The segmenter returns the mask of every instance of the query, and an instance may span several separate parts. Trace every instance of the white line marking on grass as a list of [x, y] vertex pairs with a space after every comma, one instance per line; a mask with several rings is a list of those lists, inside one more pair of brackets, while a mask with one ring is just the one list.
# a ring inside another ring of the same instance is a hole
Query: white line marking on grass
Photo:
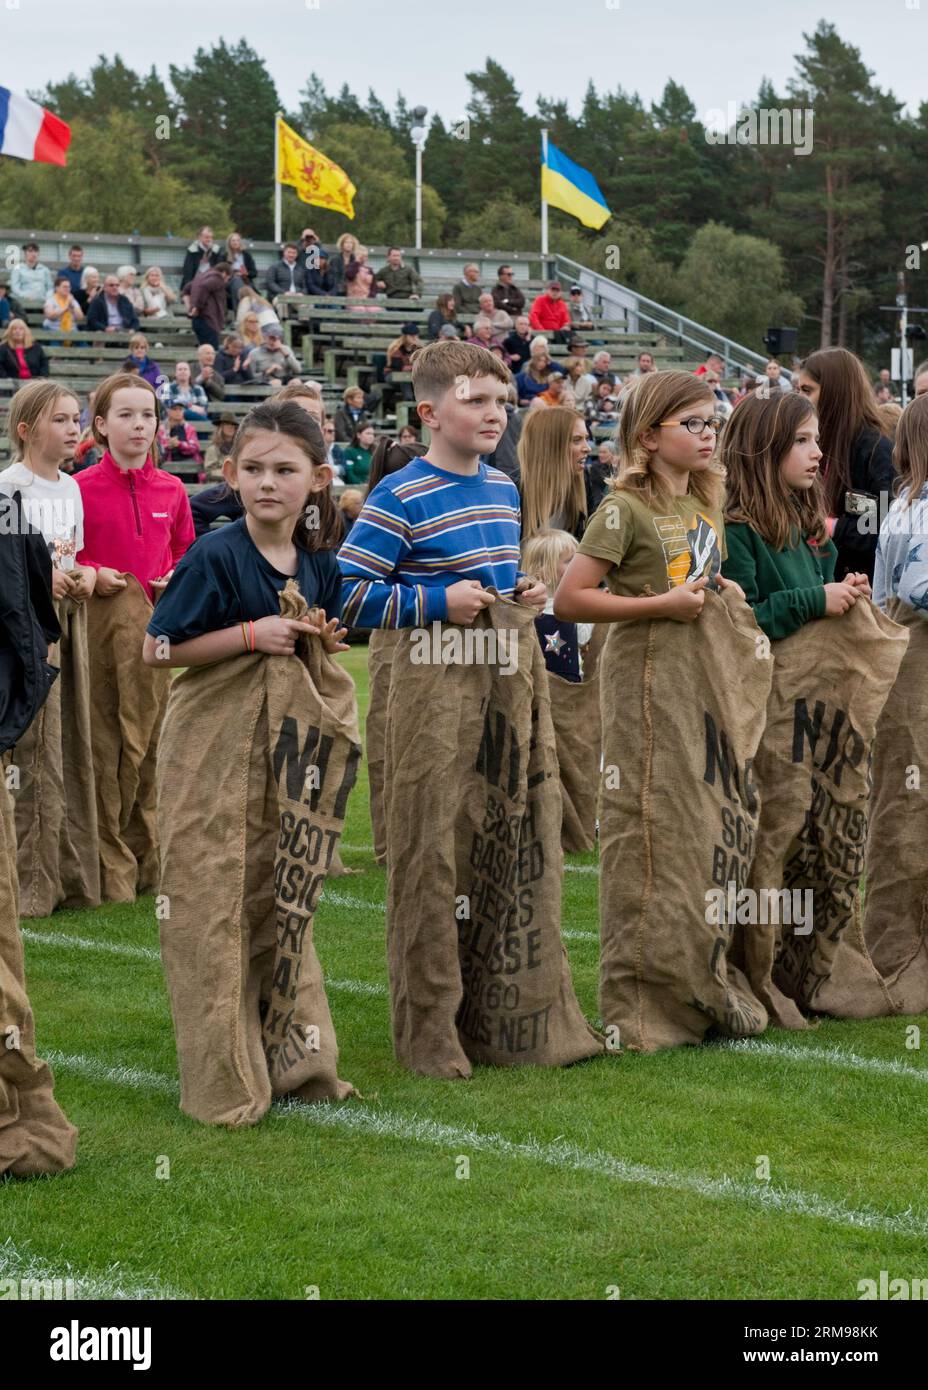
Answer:
[[915, 1080], [923, 1083], [928, 1082], [928, 1068], [910, 1066], [898, 1061], [866, 1057], [840, 1046], [823, 1048], [771, 1043], [761, 1040], [728, 1040], [712, 1045], [721, 1050], [768, 1058], [782, 1058], [789, 1061], [808, 1062], [820, 1062], [841, 1069], [896, 1076]]
[[[66, 1259], [54, 1264], [36, 1258], [25, 1250], [17, 1248], [9, 1237], [0, 1247], [0, 1278], [23, 1282], [47, 1284], [56, 1281], [66, 1281], [73, 1286], [73, 1293], [66, 1289], [65, 1296], [80, 1300], [187, 1300], [190, 1296], [162, 1285], [159, 1281], [146, 1278], [145, 1283], [134, 1283], [126, 1280], [118, 1263], [111, 1264], [103, 1274], [88, 1274], [75, 1269]], [[28, 1294], [21, 1291], [20, 1296], [29, 1299], [32, 1293], [40, 1300], [44, 1291], [38, 1292], [30, 1289]]]
[[370, 911], [385, 912], [385, 903], [366, 900], [349, 895], [330, 890], [325, 888], [320, 901], [320, 907], [327, 903], [341, 907], [350, 907]]
[[[356, 1106], [281, 1101], [272, 1108], [276, 1117], [381, 1137], [463, 1151], [470, 1149], [497, 1157], [524, 1159], [556, 1168], [597, 1175], [627, 1184], [690, 1193], [712, 1200], [738, 1201], [789, 1216], [806, 1216], [843, 1227], [907, 1236], [928, 1237], [928, 1216], [909, 1210], [900, 1213], [882, 1212], [869, 1208], [856, 1209], [810, 1192], [725, 1177], [714, 1178], [632, 1163], [600, 1150], [586, 1150], [563, 1139], [546, 1144], [533, 1139], [513, 1141], [501, 1134], [448, 1125], [428, 1118]], [[111, 1068], [91, 1058], [54, 1052], [46, 1054], [52, 1065], [118, 1085], [178, 1094], [178, 1087], [170, 1077], [124, 1067]]]
[[[30, 928], [23, 928], [21, 934], [25, 940], [45, 945], [92, 950], [160, 963], [162, 957], [157, 949], [127, 944], [93, 940], [64, 933], [38, 932]], [[387, 994], [387, 988], [384, 984], [370, 983], [353, 979], [325, 978], [325, 988], [370, 997], [379, 997]]]
[[[597, 874], [599, 871], [599, 864], [587, 865], [582, 865], [564, 864], [564, 868], [565, 872], [569, 872], [587, 874]], [[340, 848], [347, 850], [345, 851], [364, 853], [373, 853], [373, 845], [363, 844], [365, 845], [347, 844], [340, 841]]]
[[563, 939], [572, 940], [578, 940], [598, 942], [599, 938], [598, 933], [590, 931], [563, 929], [560, 934]]
[[31, 928], [22, 927], [21, 934], [24, 940], [34, 942], [38, 944], [95, 950], [134, 958], [161, 961], [160, 953], [157, 949], [123, 943], [100, 941], [62, 933], [36, 931]]

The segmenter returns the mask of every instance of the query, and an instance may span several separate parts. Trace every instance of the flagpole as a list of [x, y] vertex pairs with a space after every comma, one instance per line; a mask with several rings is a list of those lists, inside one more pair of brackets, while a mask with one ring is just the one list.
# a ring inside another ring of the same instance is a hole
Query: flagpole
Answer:
[[[548, 205], [542, 190], [541, 203], [541, 254], [544, 261], [548, 258]], [[542, 170], [547, 165], [548, 149], [548, 128], [543, 128], [541, 133], [542, 137]], [[547, 273], [543, 266], [543, 276], [546, 277]]]
[[275, 240], [279, 247], [282, 238], [282, 209], [279, 150], [280, 146], [279, 123], [283, 114], [278, 110], [275, 114], [274, 131], [274, 181], [275, 185], [274, 202], [274, 213]]

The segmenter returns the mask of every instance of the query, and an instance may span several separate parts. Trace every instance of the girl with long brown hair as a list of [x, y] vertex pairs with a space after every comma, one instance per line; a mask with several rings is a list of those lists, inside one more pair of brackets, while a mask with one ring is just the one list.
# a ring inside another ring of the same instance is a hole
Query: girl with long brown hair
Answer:
[[838, 551], [835, 573], [838, 580], [861, 570], [872, 583], [879, 525], [890, 505], [895, 484], [890, 433], [881, 417], [864, 364], [845, 348], [828, 348], [812, 353], [803, 364], [799, 374], [799, 391], [806, 396], [818, 416], [825, 505], [831, 533]]
[[873, 592], [874, 602], [885, 610], [890, 599], [896, 597], [928, 620], [928, 560], [922, 557], [928, 555], [928, 394], [913, 399], [903, 412], [896, 428], [894, 462], [898, 472], [897, 497], [891, 505], [880, 534], [876, 558]]
[[833, 583], [837, 549], [829, 537], [819, 475], [821, 456], [816, 415], [806, 396], [779, 392], [767, 398], [755, 397], [740, 404], [725, 430], [720, 457], [726, 471], [725, 531], [728, 554], [723, 566], [724, 575], [740, 584], [761, 628], [772, 641], [786, 637], [814, 619], [843, 616], [861, 596], [869, 596], [869, 585], [864, 574], [852, 574], [842, 582]]
[[553, 529], [567, 531], [579, 541], [586, 526], [589, 508], [585, 484], [584, 462], [589, 448], [587, 430], [583, 417], [567, 407], [552, 406], [543, 410], [531, 411], [526, 415], [517, 448], [520, 471], [520, 488], [522, 500], [522, 540], [527, 540], [541, 530]]

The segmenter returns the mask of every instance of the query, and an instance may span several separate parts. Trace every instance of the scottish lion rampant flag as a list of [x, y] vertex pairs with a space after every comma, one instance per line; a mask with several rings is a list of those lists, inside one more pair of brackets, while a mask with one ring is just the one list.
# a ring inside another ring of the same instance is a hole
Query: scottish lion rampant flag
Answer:
[[0, 154], [31, 161], [45, 162], [62, 166], [66, 164], [66, 152], [72, 136], [70, 126], [54, 114], [30, 99], [0, 86]]

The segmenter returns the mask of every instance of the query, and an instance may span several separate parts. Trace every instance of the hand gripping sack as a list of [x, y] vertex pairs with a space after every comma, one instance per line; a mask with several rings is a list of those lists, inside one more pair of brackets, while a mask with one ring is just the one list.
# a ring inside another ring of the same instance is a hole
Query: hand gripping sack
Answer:
[[[355, 1092], [337, 1076], [338, 1048], [313, 937], [313, 919], [343, 826], [348, 795], [355, 781], [361, 752], [353, 681], [311, 635], [300, 636], [297, 656], [248, 654], [183, 672], [173, 683], [158, 756], [158, 821], [162, 855], [162, 953], [171, 1000], [181, 1080], [181, 1109], [203, 1122], [236, 1126], [254, 1124], [267, 1112], [273, 1095], [291, 1095], [303, 1100], [341, 1099]], [[281, 616], [297, 618], [307, 614], [306, 604], [292, 580], [281, 595]]]
[[108, 598], [93, 594], [87, 605], [88, 644], [93, 705], [91, 732], [100, 852], [100, 888], [104, 901], [132, 902], [138, 893], [156, 893], [159, 876], [154, 777], [158, 739], [170, 683], [170, 671], [144, 666], [141, 655], [146, 630], [153, 609], [142, 587], [134, 576], [126, 573], [127, 587]]
[[562, 854], [560, 843], [561, 803], [545, 667], [530, 607], [498, 597], [468, 628], [434, 622], [429, 629], [403, 630], [393, 658], [387, 716], [384, 782], [388, 871], [387, 941], [393, 1035], [397, 1058], [415, 1072], [449, 1078], [470, 1076], [472, 1063], [507, 1066], [569, 1064], [602, 1052], [603, 1042], [585, 1021], [575, 996], [560, 933]]
[[43, 707], [8, 759], [18, 767], [19, 787], [14, 793], [21, 917], [47, 917], [57, 907], [95, 907], [100, 905], [100, 866], [91, 736], [93, 701], [90, 682], [86, 605], [64, 597], [55, 604], [62, 634], [50, 661], [61, 670]]
[[373, 630], [370, 635], [368, 650], [369, 696], [365, 730], [365, 739], [374, 855], [377, 863], [382, 866], [386, 863], [386, 836], [383, 787], [384, 775], [386, 713], [393, 656], [401, 633], [393, 630]]
[[602, 744], [601, 731], [599, 661], [608, 625], [596, 624], [584, 658], [583, 679], [579, 682], [570, 682], [548, 670], [548, 684], [562, 799], [561, 846], [565, 852], [589, 851], [595, 847]]
[[16, 844], [13, 807], [4, 780], [0, 777], [0, 1174], [9, 1173], [20, 1176], [58, 1173], [74, 1165], [77, 1134], [54, 1099], [52, 1074], [47, 1064], [36, 1056], [34, 1021], [25, 986], [22, 944], [18, 928], [16, 861]]
[[906, 650], [906, 633], [866, 600], [859, 600], [842, 618], [813, 621], [791, 636], [773, 644], [773, 683], [755, 769], [762, 804], [751, 884], [768, 920], [741, 927], [746, 973], [774, 1022], [782, 1027], [805, 1028], [804, 1010], [860, 1018], [892, 1013], [896, 1007], [867, 951], [861, 925], [859, 879], [863, 869], [870, 796], [870, 754], [876, 725]]
[[750, 871], [759, 804], [752, 771], [771, 681], [771, 661], [757, 658], [760, 633], [749, 605], [729, 591], [706, 593], [704, 609], [692, 624], [662, 620], [612, 624], [600, 664], [604, 765], [600, 812], [601, 1015], [612, 1045], [646, 1051], [701, 1041], [710, 1028], [733, 1038], [762, 1033], [768, 1016], [741, 972], [728, 958], [733, 929], [711, 912], [712, 897], [731, 880], [744, 887]]
[[864, 935], [871, 956], [902, 1014], [928, 1012], [928, 620], [909, 606], [894, 598], [888, 607], [890, 617], [909, 632], [909, 642], [895, 683], [879, 718], [873, 752], [873, 786], [867, 854]]

